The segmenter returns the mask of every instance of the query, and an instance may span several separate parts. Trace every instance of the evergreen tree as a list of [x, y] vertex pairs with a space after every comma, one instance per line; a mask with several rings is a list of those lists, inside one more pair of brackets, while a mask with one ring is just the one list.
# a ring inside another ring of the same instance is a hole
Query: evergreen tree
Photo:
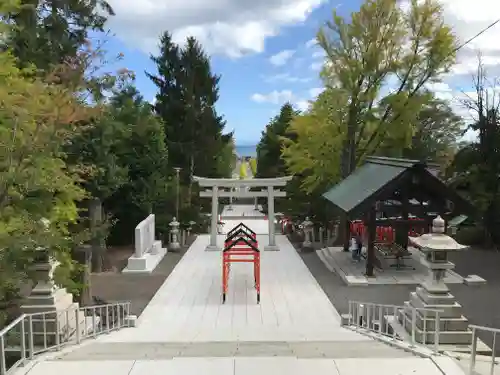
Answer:
[[294, 110], [290, 103], [286, 103], [281, 107], [279, 115], [273, 118], [262, 133], [262, 137], [257, 147], [257, 177], [261, 178], [282, 176], [286, 175], [286, 167], [284, 161], [281, 156], [282, 149], [284, 145], [284, 141], [283, 137], [290, 137], [289, 126], [298, 112]]
[[20, 0], [21, 6], [18, 10], [8, 13], [6, 19], [15, 26], [15, 30], [7, 40], [4, 47], [10, 47], [17, 58], [20, 65], [34, 64], [38, 69], [47, 70], [50, 66], [59, 64], [72, 57], [76, 56], [78, 50], [87, 42], [89, 31], [95, 31], [104, 32], [104, 27], [107, 17], [114, 14], [110, 5], [104, 0]]
[[173, 42], [170, 34], [166, 31], [160, 39], [160, 55], [151, 57], [157, 68], [157, 74], [146, 73], [158, 88], [154, 110], [161, 118], [164, 124], [169, 163], [171, 167], [182, 167], [181, 175], [182, 183], [188, 186], [188, 205], [190, 205], [193, 193], [191, 176], [196, 175], [211, 177], [222, 177], [228, 173], [220, 166], [225, 163], [230, 164], [232, 160], [223, 160], [233, 155], [226, 151], [232, 139], [232, 134], [223, 134], [225, 123], [222, 118], [216, 113], [215, 105], [219, 97], [218, 88], [220, 77], [212, 73], [209, 59], [196, 39], [191, 37], [187, 39], [186, 46], [182, 49]]
[[112, 229], [110, 241], [114, 243], [127, 244], [133, 241], [134, 227], [150, 213], [156, 213], [157, 231], [163, 236], [169, 229], [168, 224], [173, 217], [175, 197], [172, 180], [169, 181], [169, 172], [163, 125], [159, 119], [151, 110], [150, 106], [133, 86], [128, 86], [113, 95], [110, 102], [110, 114], [124, 130], [124, 136], [117, 152], [119, 163], [127, 169], [128, 177], [126, 182], [108, 199], [104, 203], [106, 210], [112, 213], [117, 222]]

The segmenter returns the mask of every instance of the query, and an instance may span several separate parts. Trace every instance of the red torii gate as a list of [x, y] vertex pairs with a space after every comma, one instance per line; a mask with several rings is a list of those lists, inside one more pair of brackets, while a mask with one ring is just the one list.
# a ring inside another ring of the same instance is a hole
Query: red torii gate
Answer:
[[253, 263], [254, 267], [254, 284], [257, 294], [257, 303], [260, 303], [260, 252], [256, 238], [256, 233], [242, 223], [240, 223], [228, 233], [228, 235], [225, 241], [225, 247], [223, 251], [222, 274], [222, 303], [225, 303], [228, 287], [230, 269], [230, 265], [232, 262], [247, 263]]

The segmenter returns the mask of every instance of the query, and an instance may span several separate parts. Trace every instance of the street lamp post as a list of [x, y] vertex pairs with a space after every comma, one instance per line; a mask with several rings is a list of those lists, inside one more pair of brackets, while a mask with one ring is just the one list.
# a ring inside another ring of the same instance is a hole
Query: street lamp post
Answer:
[[176, 173], [176, 217], [178, 221], [179, 219], [179, 204], [180, 186], [180, 172], [181, 168], [178, 167], [174, 168], [174, 169]]

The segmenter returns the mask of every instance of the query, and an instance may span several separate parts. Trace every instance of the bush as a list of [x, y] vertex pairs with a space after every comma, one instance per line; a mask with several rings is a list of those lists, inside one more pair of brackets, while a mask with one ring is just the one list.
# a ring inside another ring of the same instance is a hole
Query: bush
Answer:
[[239, 175], [240, 179], [244, 179], [247, 178], [247, 166], [246, 162], [242, 162], [240, 165], [240, 171]]
[[250, 167], [253, 175], [254, 177], [257, 173], [257, 160], [255, 158], [251, 158], [250, 161]]

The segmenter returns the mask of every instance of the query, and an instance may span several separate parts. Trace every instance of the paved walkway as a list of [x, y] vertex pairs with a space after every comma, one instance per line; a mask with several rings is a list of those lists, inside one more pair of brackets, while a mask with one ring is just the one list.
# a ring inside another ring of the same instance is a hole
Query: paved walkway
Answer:
[[[364, 337], [340, 327], [339, 315], [319, 286], [288, 240], [283, 236], [275, 237], [280, 251], [262, 252], [261, 267], [261, 304], [256, 304], [256, 295], [253, 285], [252, 265], [248, 264], [232, 264], [231, 269], [231, 279], [229, 285], [229, 294], [225, 305], [221, 304], [221, 253], [205, 251], [209, 238], [207, 234], [197, 239], [142, 313], [138, 327], [132, 330], [125, 330], [98, 339], [107, 342], [175, 342], [208, 341], [244, 341], [365, 340]], [[258, 236], [258, 242], [267, 243], [267, 236]], [[223, 236], [219, 236], [218, 240], [222, 246]]]
[[[258, 374], [263, 375], [358, 375], [444, 375], [430, 360], [413, 357], [409, 358], [380, 358], [321, 359], [273, 358], [246, 358], [177, 358], [170, 360], [132, 360], [110, 361], [60, 361], [42, 362], [29, 372], [29, 375], [48, 375], [61, 374], [82, 375], [101, 374], [124, 375], [252, 375]], [[445, 373], [457, 375], [461, 372], [451, 373]]]
[[[296, 375], [302, 374], [329, 375], [440, 375], [444, 374], [428, 359], [418, 358], [341, 327], [339, 315], [288, 240], [283, 235], [276, 238], [280, 251], [262, 253], [261, 303], [257, 304], [250, 264], [233, 264], [231, 270], [230, 293], [225, 305], [221, 305], [221, 253], [204, 251], [209, 240], [208, 236], [199, 236], [142, 313], [138, 327], [122, 330], [86, 343], [75, 350], [58, 354], [53, 360], [38, 363], [28, 374], [33, 375], [52, 375], [58, 373], [70, 373], [74, 375], [104, 374], [123, 375], [184, 375], [195, 374], [214, 375], [279, 374]], [[245, 224], [263, 225], [266, 221], [252, 219]], [[264, 246], [267, 242], [267, 236], [260, 235], [257, 240]], [[445, 374], [463, 374], [456, 365], [453, 371]], [[446, 365], [453, 365], [451, 359], [445, 358]], [[218, 238], [222, 246], [223, 235]]]

